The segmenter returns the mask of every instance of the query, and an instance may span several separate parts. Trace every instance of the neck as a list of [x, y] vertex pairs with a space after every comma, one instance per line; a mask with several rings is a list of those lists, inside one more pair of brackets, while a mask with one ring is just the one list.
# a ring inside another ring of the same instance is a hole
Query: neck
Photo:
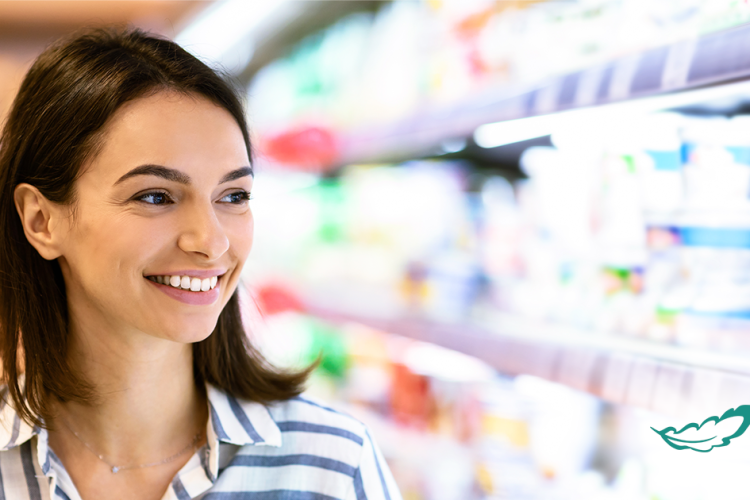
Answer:
[[92, 330], [72, 326], [69, 353], [72, 366], [76, 367], [94, 387], [95, 401], [89, 405], [72, 402], [60, 403], [58, 415], [64, 425], [53, 425], [59, 433], [67, 425], [100, 454], [117, 463], [139, 463], [153, 461], [187, 445], [197, 431], [204, 432], [207, 413], [204, 390], [196, 386], [193, 371], [192, 344], [184, 344], [142, 335], [86, 334]]

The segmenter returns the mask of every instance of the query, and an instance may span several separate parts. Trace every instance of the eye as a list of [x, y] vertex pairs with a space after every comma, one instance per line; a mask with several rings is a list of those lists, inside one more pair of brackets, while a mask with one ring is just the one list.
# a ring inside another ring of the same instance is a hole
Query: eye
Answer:
[[228, 203], [237, 205], [241, 205], [252, 199], [251, 194], [243, 190], [242, 191], [238, 191], [228, 194], [221, 198], [220, 202], [224, 203]]
[[166, 192], [158, 191], [154, 191], [142, 194], [134, 198], [134, 200], [143, 202], [147, 204], [158, 205], [164, 205], [173, 203], [172, 199]]

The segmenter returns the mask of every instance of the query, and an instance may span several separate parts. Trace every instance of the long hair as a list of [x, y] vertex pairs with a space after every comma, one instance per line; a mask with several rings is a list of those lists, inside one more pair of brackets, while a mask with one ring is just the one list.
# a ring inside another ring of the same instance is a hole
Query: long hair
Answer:
[[[0, 139], [0, 346], [2, 353], [2, 381], [7, 385], [9, 400], [20, 416], [30, 424], [41, 426], [50, 418], [50, 398], [88, 403], [94, 400], [93, 386], [68, 362], [68, 308], [63, 277], [58, 262], [44, 260], [26, 239], [14, 202], [14, 188], [21, 183], [31, 183], [51, 202], [75, 207], [75, 183], [84, 164], [96, 155], [103, 141], [103, 126], [125, 102], [166, 90], [200, 96], [227, 110], [234, 118], [242, 133], [250, 159], [252, 151], [242, 103], [238, 91], [216, 72], [173, 42], [135, 29], [96, 29], [83, 31], [48, 48], [36, 60], [25, 77], [9, 114]], [[311, 368], [300, 372], [283, 372], [269, 365], [250, 343], [241, 320], [236, 290], [220, 315], [214, 330], [205, 340], [193, 344], [195, 383], [209, 382], [233, 396], [266, 403], [299, 395]]]

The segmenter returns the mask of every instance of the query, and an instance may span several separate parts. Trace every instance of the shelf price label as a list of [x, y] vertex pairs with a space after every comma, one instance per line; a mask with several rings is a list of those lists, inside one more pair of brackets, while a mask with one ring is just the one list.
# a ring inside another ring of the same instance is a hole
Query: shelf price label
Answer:
[[607, 358], [601, 390], [601, 397], [606, 400], [615, 403], [622, 403], [626, 400], [628, 383], [633, 362], [632, 357], [624, 354], [613, 354]]
[[605, 65], [599, 65], [582, 72], [579, 78], [574, 102], [576, 106], [581, 107], [594, 104], [597, 100], [600, 86], [605, 73], [608, 67]]
[[662, 74], [662, 79], [661, 86], [663, 91], [668, 91], [684, 87], [687, 84], [688, 76], [695, 52], [697, 44], [697, 38], [676, 43], [670, 46], [668, 54]]
[[714, 414], [724, 409], [719, 400], [720, 391], [724, 374], [712, 370], [692, 369], [690, 373], [689, 394], [685, 412], [687, 417], [694, 418], [708, 414]]
[[652, 405], [652, 395], [658, 372], [658, 362], [648, 359], [638, 359], [633, 363], [627, 388], [626, 399], [626, 403], [631, 405], [649, 409]]
[[685, 368], [676, 365], [660, 363], [653, 392], [652, 401], [652, 409], [657, 412], [669, 415], [680, 415], [681, 411], [687, 400], [687, 392], [685, 388], [686, 372]]
[[560, 382], [575, 389], [588, 392], [591, 390], [591, 376], [598, 356], [597, 352], [588, 350], [567, 350], [562, 353], [558, 378]]
[[547, 85], [538, 89], [537, 91], [533, 110], [535, 114], [545, 114], [553, 112], [557, 110], [557, 103], [563, 79], [554, 79]]
[[630, 95], [631, 85], [639, 64], [641, 58], [641, 54], [632, 54], [621, 59], [615, 64], [612, 78], [609, 90], [609, 98], [613, 100], [627, 99]]
[[530, 360], [528, 370], [528, 374], [549, 380], [553, 380], [555, 363], [563, 355], [558, 349], [546, 346], [535, 349]]
[[732, 374], [723, 374], [720, 384], [718, 403], [723, 408], [736, 407], [750, 404], [750, 377]]

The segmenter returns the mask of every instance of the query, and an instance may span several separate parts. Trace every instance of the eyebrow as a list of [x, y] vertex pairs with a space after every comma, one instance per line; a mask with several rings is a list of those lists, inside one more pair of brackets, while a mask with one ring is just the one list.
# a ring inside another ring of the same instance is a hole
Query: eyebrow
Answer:
[[[160, 165], [146, 164], [137, 167], [131, 170], [119, 178], [115, 183], [115, 186], [130, 178], [143, 175], [147, 175], [156, 176], [172, 182], [188, 185], [191, 183], [190, 177], [186, 174], [176, 169], [168, 168]], [[220, 184], [232, 181], [243, 177], [250, 176], [254, 177], [254, 173], [252, 167], [246, 166], [234, 170], [223, 176], [219, 183]]]

